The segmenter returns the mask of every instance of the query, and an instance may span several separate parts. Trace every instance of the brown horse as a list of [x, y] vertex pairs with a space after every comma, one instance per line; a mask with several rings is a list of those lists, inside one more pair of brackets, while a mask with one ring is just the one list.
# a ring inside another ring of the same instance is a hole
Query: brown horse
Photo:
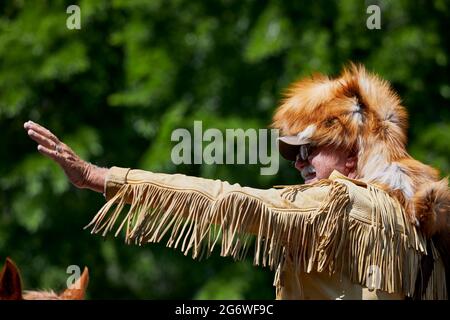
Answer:
[[85, 293], [89, 280], [89, 275], [88, 268], [85, 267], [81, 277], [72, 285], [61, 293], [59, 295], [53, 291], [22, 291], [22, 282], [20, 272], [18, 268], [10, 258], [7, 258], [5, 263], [0, 273], [0, 300], [83, 300], [85, 297]]

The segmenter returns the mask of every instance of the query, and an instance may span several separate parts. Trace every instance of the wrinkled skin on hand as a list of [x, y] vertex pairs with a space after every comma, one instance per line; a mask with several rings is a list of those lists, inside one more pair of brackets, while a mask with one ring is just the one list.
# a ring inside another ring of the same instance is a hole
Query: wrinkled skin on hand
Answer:
[[59, 140], [51, 131], [40, 125], [31, 121], [28, 121], [23, 125], [29, 137], [33, 140], [38, 143], [37, 149], [42, 154], [55, 161], [62, 169], [72, 184], [79, 188], [88, 188], [99, 192], [103, 192], [104, 177], [105, 177], [107, 169], [105, 168], [99, 168], [94, 165], [83, 160], [67, 145]]

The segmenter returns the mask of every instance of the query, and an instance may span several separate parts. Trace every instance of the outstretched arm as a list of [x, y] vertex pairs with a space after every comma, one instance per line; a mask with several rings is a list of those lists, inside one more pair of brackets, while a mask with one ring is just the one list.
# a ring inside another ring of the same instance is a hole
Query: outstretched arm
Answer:
[[256, 236], [254, 262], [277, 270], [274, 283], [279, 291], [283, 286], [284, 272], [289, 268], [295, 271], [334, 273], [346, 265], [352, 280], [366, 286], [369, 282], [367, 267], [376, 266], [383, 277], [379, 288], [384, 291], [411, 294], [414, 283], [405, 279], [415, 279], [418, 271], [416, 264], [426, 246], [423, 238], [411, 225], [407, 224], [400, 204], [383, 191], [371, 185], [361, 186], [339, 176], [310, 185], [289, 187], [282, 189], [254, 189], [218, 180], [205, 179], [177, 174], [166, 174], [115, 167], [109, 169], [97, 167], [83, 160], [48, 130], [33, 122], [26, 122], [24, 126], [30, 137], [38, 143], [38, 150], [58, 163], [75, 186], [105, 193], [107, 201], [88, 226], [93, 232], [105, 235], [114, 229], [117, 236], [121, 230], [125, 230], [127, 242], [143, 243], [167, 241], [167, 246], [179, 248], [186, 254], [190, 251], [195, 259], [211, 252], [220, 237], [221, 255], [242, 259], [249, 248], [251, 234]]
[[68, 146], [59, 140], [52, 132], [40, 125], [31, 121], [27, 121], [24, 125], [24, 127], [31, 139], [38, 143], [38, 151], [56, 162], [61, 167], [72, 184], [79, 188], [87, 188], [99, 192], [104, 192], [105, 179], [108, 169], [106, 168], [101, 168], [83, 160]]

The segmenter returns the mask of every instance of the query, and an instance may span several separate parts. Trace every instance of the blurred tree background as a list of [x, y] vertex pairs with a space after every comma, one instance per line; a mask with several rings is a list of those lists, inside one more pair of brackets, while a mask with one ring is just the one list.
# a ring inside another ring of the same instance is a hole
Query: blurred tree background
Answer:
[[[335, 76], [348, 61], [361, 62], [391, 82], [399, 92], [410, 113], [409, 151], [417, 158], [440, 169], [443, 175], [448, 175], [450, 166], [450, 110], [449, 57], [450, 3], [444, 0], [387, 1], [316, 0], [312, 1], [236, 0], [197, 1], [187, 0], [127, 0], [41, 1], [7, 0], [0, 3], [0, 210], [0, 260], [10, 255], [22, 270], [26, 288], [44, 288], [63, 289], [67, 277], [66, 268], [70, 265], [88, 266], [92, 275], [87, 297], [93, 299], [168, 299], [183, 298], [272, 299], [274, 295], [272, 271], [251, 266], [251, 258], [237, 263], [216, 253], [209, 259], [199, 262], [162, 245], [126, 246], [122, 238], [93, 236], [83, 228], [104, 203], [103, 195], [76, 189], [67, 182], [61, 170], [38, 153], [22, 127], [28, 118], [47, 126], [85, 159], [102, 166], [123, 166], [170, 173], [175, 172], [223, 180], [260, 188], [299, 182], [299, 174], [283, 159], [277, 176], [260, 176], [258, 165], [173, 165], [170, 159], [170, 152], [175, 143], [170, 141], [171, 132], [177, 128], [193, 129], [193, 120], [203, 120], [203, 128], [266, 128], [270, 123], [272, 113], [289, 82], [317, 71]], [[381, 8], [381, 30], [368, 30], [366, 7], [377, 3]], [[76, 3], [81, 9], [81, 30], [68, 30], [66, 7]]]

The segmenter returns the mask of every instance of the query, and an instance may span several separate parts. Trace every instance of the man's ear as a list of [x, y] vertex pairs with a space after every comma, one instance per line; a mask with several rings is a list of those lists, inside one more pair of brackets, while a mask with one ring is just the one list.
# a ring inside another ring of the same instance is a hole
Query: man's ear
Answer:
[[20, 274], [19, 270], [13, 261], [9, 258], [7, 258], [5, 263], [0, 274], [0, 300], [22, 300], [22, 287]]
[[65, 300], [84, 300], [86, 291], [89, 281], [89, 272], [87, 267], [85, 267], [83, 272], [79, 279], [71, 286], [58, 296], [61, 298]]

